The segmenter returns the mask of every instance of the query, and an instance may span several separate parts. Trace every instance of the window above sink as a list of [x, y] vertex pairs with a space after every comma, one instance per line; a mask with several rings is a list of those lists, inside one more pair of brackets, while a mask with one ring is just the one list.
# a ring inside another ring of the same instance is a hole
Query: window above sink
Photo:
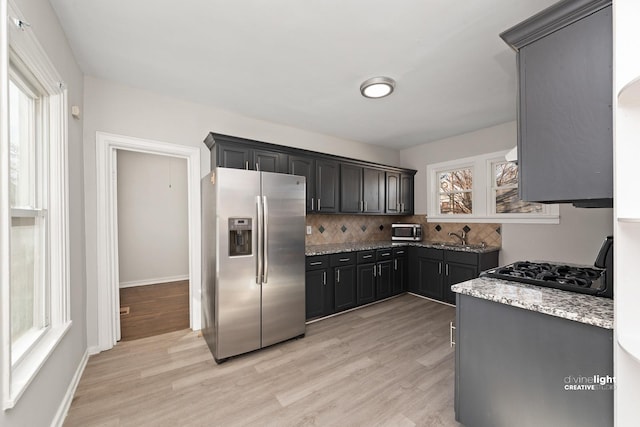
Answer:
[[509, 150], [433, 164], [427, 165], [427, 181], [428, 221], [447, 222], [486, 222], [559, 224], [559, 206], [555, 204], [530, 203], [520, 200], [518, 193], [518, 169], [517, 162], [504, 159]]

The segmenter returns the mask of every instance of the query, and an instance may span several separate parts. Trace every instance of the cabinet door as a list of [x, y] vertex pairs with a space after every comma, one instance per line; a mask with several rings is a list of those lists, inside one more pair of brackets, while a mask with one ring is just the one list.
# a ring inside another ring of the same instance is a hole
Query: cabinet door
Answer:
[[377, 265], [376, 290], [376, 299], [382, 299], [392, 296], [392, 291], [393, 281], [394, 275], [393, 264], [392, 260], [379, 262]]
[[314, 159], [304, 157], [292, 156], [288, 156], [288, 168], [287, 173], [295, 175], [304, 176], [306, 179], [306, 212], [313, 212], [315, 209], [315, 163]]
[[271, 151], [259, 150], [253, 150], [252, 161], [250, 167], [250, 169], [268, 172], [281, 173], [285, 172], [284, 168], [281, 165], [283, 158], [284, 154], [279, 153]]
[[455, 293], [451, 289], [452, 285], [476, 278], [478, 275], [477, 265], [474, 265], [451, 263], [446, 263], [445, 268], [445, 272], [444, 301], [455, 305]]
[[392, 287], [392, 295], [396, 295], [406, 291], [407, 290], [408, 274], [408, 259], [405, 255], [405, 257], [400, 257], [394, 258]]
[[386, 172], [386, 205], [385, 212], [387, 213], [396, 214], [400, 212], [401, 192], [401, 183], [400, 174], [398, 173]]
[[355, 265], [349, 265], [351, 266], [336, 267], [335, 270], [334, 284], [335, 306], [335, 311], [340, 311], [351, 308], [356, 306], [357, 301], [356, 282], [356, 274]]
[[379, 169], [363, 168], [363, 192], [364, 212], [369, 213], [384, 213], [385, 205], [385, 172]]
[[338, 212], [339, 194], [339, 166], [337, 162], [321, 159], [316, 159], [316, 178], [315, 183], [316, 187], [315, 196], [316, 197], [315, 208], [316, 212], [323, 213], [333, 213]]
[[613, 197], [612, 110], [611, 104], [612, 66], [612, 22], [611, 7], [607, 7], [521, 48], [519, 52], [519, 71], [520, 93], [518, 160], [520, 177], [519, 185], [521, 198], [528, 201], [567, 201], [583, 199], [607, 199]]
[[444, 267], [442, 261], [433, 259], [420, 257], [418, 260], [418, 285], [417, 293], [424, 296], [440, 300], [442, 300], [443, 294], [443, 277], [442, 272]]
[[402, 214], [413, 214], [414, 210], [413, 201], [414, 203], [414, 176], [407, 174], [401, 174], [401, 185], [400, 187], [401, 191], [400, 193], [401, 211]]
[[242, 169], [254, 169], [250, 164], [250, 148], [239, 146], [236, 144], [232, 144], [216, 143], [217, 157], [217, 166], [229, 168]]
[[361, 264], [357, 266], [357, 304], [360, 305], [369, 303], [375, 301], [376, 275], [376, 264]]
[[307, 271], [305, 276], [306, 286], [306, 319], [327, 315], [327, 284], [329, 278], [328, 275], [328, 269]]
[[347, 213], [360, 213], [363, 209], [362, 197], [363, 185], [363, 170], [361, 167], [348, 164], [340, 164], [340, 212]]

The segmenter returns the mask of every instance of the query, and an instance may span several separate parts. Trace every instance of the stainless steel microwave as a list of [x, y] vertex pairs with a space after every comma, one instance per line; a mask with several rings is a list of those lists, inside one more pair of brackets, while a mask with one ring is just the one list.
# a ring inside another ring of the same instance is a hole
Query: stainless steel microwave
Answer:
[[392, 224], [392, 241], [422, 241], [422, 226], [419, 224]]

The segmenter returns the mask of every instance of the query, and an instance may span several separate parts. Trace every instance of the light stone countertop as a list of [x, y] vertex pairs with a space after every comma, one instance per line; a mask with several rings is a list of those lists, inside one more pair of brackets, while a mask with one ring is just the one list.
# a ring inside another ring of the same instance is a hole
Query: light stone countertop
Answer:
[[486, 253], [500, 250], [500, 247], [492, 246], [488, 246], [483, 248], [479, 247], [466, 247], [449, 245], [445, 246], [438, 242], [430, 242], [426, 241], [420, 242], [401, 242], [380, 241], [376, 242], [365, 242], [351, 243], [333, 244], [311, 245], [306, 246], [305, 255], [310, 256], [332, 254], [359, 251], [381, 249], [396, 247], [406, 247], [410, 246], [452, 250], [457, 251], [477, 253]]
[[582, 294], [494, 278], [481, 277], [464, 282], [452, 286], [452, 290], [457, 293], [496, 302], [579, 322], [607, 329], [613, 329], [614, 320], [613, 303], [612, 299]]

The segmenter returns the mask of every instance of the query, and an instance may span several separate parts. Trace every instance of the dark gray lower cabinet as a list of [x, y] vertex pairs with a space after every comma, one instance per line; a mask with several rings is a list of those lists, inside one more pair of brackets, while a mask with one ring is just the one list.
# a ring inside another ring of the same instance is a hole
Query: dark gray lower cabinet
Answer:
[[610, 330], [477, 298], [458, 294], [456, 314], [456, 339], [455, 404], [456, 420], [468, 426], [481, 427], [532, 426], [613, 426], [613, 395], [612, 384], [605, 384], [605, 390], [568, 390], [571, 385], [599, 385], [598, 380], [613, 375], [613, 336]]
[[375, 301], [376, 296], [375, 292], [376, 288], [376, 278], [375, 276], [377, 268], [375, 263], [370, 263], [366, 264], [359, 264], [357, 267], [357, 304], [360, 305], [366, 304]]
[[312, 256], [306, 258], [306, 274], [305, 278], [306, 294], [306, 319], [326, 316], [333, 313], [334, 308], [333, 283], [333, 279], [332, 270], [329, 265], [329, 256], [325, 255], [321, 256]]
[[409, 291], [426, 297], [449, 303], [455, 304], [455, 294], [451, 290], [452, 285], [478, 277], [481, 271], [498, 266], [498, 251], [484, 253], [468, 252], [430, 248], [411, 247], [409, 261], [411, 265], [409, 281]]
[[334, 280], [335, 302], [334, 307], [336, 312], [345, 310], [354, 307], [358, 304], [357, 299], [356, 285], [357, 281], [356, 276], [356, 269], [355, 265], [347, 265], [334, 268]]
[[393, 262], [394, 262], [393, 271], [392, 289], [391, 291], [392, 295], [397, 295], [407, 291], [408, 277], [408, 256], [395, 256]]

